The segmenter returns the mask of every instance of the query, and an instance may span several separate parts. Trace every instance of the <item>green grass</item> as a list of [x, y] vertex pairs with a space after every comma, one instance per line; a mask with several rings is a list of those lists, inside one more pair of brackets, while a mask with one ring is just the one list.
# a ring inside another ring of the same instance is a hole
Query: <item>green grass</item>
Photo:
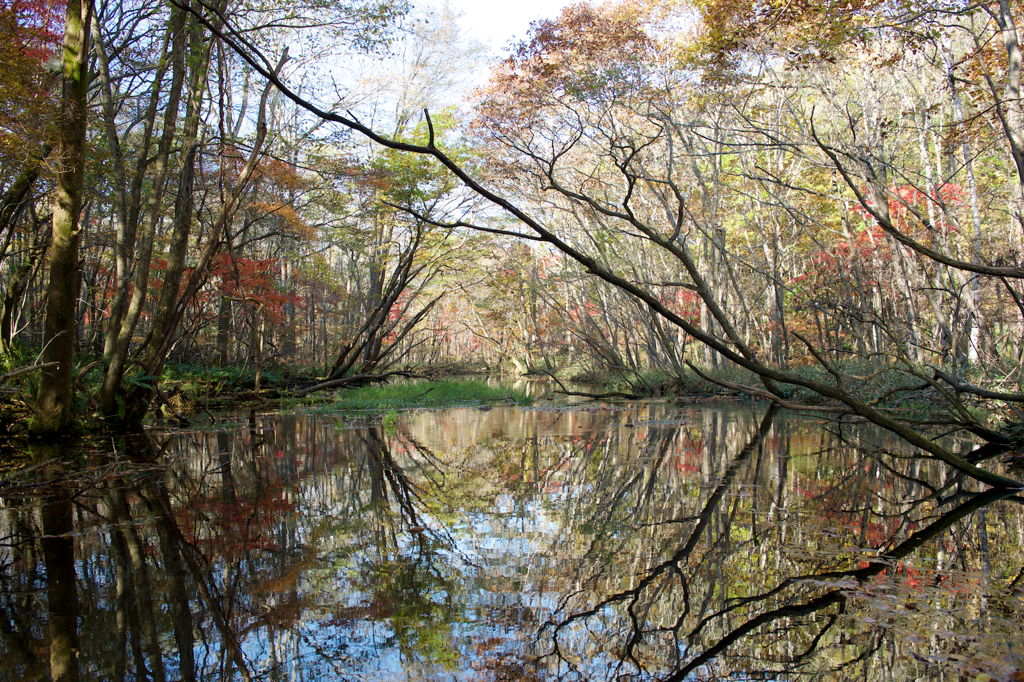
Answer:
[[329, 403], [319, 405], [318, 409], [329, 409], [333, 411], [374, 411], [387, 412], [400, 409], [429, 408], [482, 405], [502, 401], [520, 405], [532, 404], [532, 399], [526, 395], [508, 388], [491, 387], [480, 381], [457, 382], [449, 381], [439, 381], [381, 386], [370, 386], [337, 392]]

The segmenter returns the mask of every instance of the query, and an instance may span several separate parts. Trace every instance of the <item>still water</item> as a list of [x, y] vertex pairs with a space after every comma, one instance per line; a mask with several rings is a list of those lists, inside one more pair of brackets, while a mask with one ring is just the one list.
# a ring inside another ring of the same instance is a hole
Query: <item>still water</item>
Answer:
[[153, 430], [145, 441], [97, 443], [80, 451], [38, 449], [33, 467], [0, 483], [0, 680], [696, 680], [713, 679], [1024, 680], [1024, 524], [1020, 500], [989, 492], [904, 448], [877, 429], [748, 405], [679, 406], [654, 404], [472, 408], [410, 413], [388, 422], [310, 414], [241, 413], [187, 432]]

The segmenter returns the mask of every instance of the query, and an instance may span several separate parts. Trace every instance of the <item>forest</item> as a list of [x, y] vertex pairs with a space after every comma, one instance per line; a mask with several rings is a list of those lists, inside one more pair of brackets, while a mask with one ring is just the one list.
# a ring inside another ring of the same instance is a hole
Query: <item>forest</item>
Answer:
[[[629, 395], [661, 395], [716, 388], [791, 408], [846, 414], [874, 423], [964, 475], [997, 487], [1020, 485], [984, 467], [985, 461], [1021, 447], [1024, 292], [1024, 106], [1018, 2], [872, 0], [778, 3], [708, 0], [576, 4], [541, 22], [479, 83], [468, 83], [483, 48], [462, 36], [451, 9], [414, 6], [401, 0], [258, 2], [222, 0], [3, 0], [0, 90], [0, 260], [4, 427], [10, 435], [66, 434], [97, 423], [114, 430], [135, 430], [167, 396], [168, 377], [187, 370], [209, 377], [246, 371], [256, 387], [326, 387], [447, 367], [570, 378], [601, 377]], [[977, 449], [958, 455], [934, 434], [972, 434]]]

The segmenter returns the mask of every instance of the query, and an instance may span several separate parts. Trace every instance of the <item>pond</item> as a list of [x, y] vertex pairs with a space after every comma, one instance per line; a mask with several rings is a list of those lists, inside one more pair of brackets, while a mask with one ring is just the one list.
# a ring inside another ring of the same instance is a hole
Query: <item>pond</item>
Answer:
[[713, 679], [1018, 680], [1024, 677], [1024, 521], [1019, 498], [991, 492], [908, 450], [877, 429], [743, 403], [553, 405], [538, 407], [465, 408], [407, 413], [386, 421], [308, 414], [241, 413], [188, 432], [153, 430], [143, 442], [106, 442], [77, 451], [38, 449], [33, 466], [0, 482], [0, 679], [169, 680], [695, 680]]

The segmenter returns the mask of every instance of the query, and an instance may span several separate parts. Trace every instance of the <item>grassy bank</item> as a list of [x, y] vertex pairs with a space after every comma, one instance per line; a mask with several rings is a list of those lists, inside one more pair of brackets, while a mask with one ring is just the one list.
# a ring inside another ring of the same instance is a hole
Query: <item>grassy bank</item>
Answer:
[[329, 402], [319, 404], [320, 409], [327, 408], [333, 411], [383, 411], [418, 408], [435, 408], [457, 406], [477, 406], [503, 402], [520, 405], [532, 404], [532, 399], [524, 394], [509, 388], [491, 387], [480, 381], [431, 381], [382, 386], [374, 385], [334, 393]]
[[[173, 413], [186, 417], [209, 409], [231, 409], [243, 404], [259, 403], [273, 410], [274, 403], [284, 409], [300, 407], [319, 412], [375, 411], [380, 412], [419, 408], [436, 408], [462, 405], [476, 406], [500, 402], [522, 405], [529, 404], [533, 400], [523, 393], [507, 387], [493, 387], [480, 380], [429, 378], [406, 379], [391, 377], [392, 383], [369, 383], [359, 387], [336, 387], [301, 395], [300, 389], [322, 382], [322, 378], [295, 371], [267, 371], [262, 373], [257, 391], [255, 372], [236, 368], [199, 368], [192, 366], [176, 365], [168, 368], [161, 386]], [[170, 416], [170, 411], [164, 410], [165, 416]]]

